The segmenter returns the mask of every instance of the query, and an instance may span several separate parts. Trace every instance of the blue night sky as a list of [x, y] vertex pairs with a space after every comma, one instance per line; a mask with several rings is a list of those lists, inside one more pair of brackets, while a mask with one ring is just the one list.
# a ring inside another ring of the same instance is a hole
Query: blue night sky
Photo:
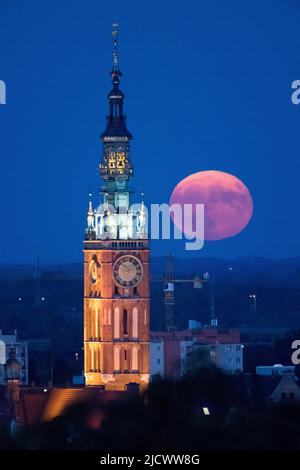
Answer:
[[[137, 192], [144, 190], [147, 204], [167, 202], [174, 186], [185, 176], [203, 170], [215, 169], [233, 173], [248, 186], [254, 201], [254, 214], [249, 226], [239, 235], [228, 240], [207, 243], [197, 255], [222, 257], [253, 256], [282, 257], [299, 255], [300, 210], [299, 161], [300, 106], [291, 104], [291, 82], [300, 78], [300, 4], [298, 0], [227, 0], [186, 0], [119, 1], [107, 2], [96, 0], [0, 0], [0, 77], [7, 85], [7, 105], [0, 105], [0, 207], [1, 213], [0, 262], [32, 262], [39, 251], [42, 261], [78, 261], [82, 259], [82, 242], [89, 191], [96, 195], [100, 185], [98, 166], [101, 155], [100, 133], [104, 130], [112, 56], [111, 24], [116, 18], [120, 26], [120, 63], [123, 74], [121, 86], [126, 95], [125, 108], [129, 130], [133, 133], [132, 158], [135, 169], [134, 186]], [[153, 255], [161, 255], [170, 250], [177, 256], [195, 256], [195, 252], [185, 253], [183, 241], [152, 242]]]

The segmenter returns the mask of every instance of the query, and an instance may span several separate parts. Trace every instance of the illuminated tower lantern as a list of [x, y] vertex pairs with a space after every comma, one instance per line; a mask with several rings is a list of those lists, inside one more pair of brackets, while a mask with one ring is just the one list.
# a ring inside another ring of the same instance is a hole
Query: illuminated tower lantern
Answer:
[[85, 360], [84, 365], [86, 385], [104, 385], [106, 389], [124, 390], [129, 383], [138, 383], [141, 388], [147, 386], [149, 379], [149, 315], [150, 303], [149, 280], [149, 246], [146, 211], [143, 201], [139, 204], [131, 205], [130, 197], [131, 193], [130, 180], [133, 174], [130, 152], [130, 143], [132, 136], [127, 129], [123, 106], [124, 95], [119, 87], [121, 73], [118, 60], [118, 34], [117, 25], [113, 24], [114, 50], [112, 76], [112, 89], [108, 96], [109, 102], [109, 111], [106, 128], [101, 137], [103, 144], [103, 153], [100, 165], [100, 174], [104, 182], [101, 203], [97, 209], [93, 209], [91, 195], [87, 217], [87, 226], [84, 244], [84, 348]]

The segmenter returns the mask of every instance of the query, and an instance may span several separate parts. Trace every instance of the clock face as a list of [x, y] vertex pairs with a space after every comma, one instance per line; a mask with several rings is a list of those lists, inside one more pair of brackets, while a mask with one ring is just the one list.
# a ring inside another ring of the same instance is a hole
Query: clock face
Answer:
[[139, 284], [142, 278], [143, 274], [143, 268], [142, 264], [139, 259], [133, 256], [129, 255], [124, 255], [117, 259], [113, 266], [113, 275], [115, 283], [120, 287], [126, 288], [135, 287]]
[[95, 261], [96, 260], [92, 260], [89, 267], [89, 271], [91, 282], [95, 283], [98, 279], [98, 271], [100, 266], [98, 265], [100, 264]]

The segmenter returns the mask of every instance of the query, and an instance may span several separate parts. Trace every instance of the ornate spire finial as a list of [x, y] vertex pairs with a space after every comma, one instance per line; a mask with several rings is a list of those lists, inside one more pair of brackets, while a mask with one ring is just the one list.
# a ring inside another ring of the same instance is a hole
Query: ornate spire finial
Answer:
[[93, 194], [89, 193], [89, 203], [88, 214], [91, 215], [93, 214], [92, 201], [92, 195]]
[[142, 201], [141, 202], [140, 215], [144, 216], [145, 212], [144, 196], [144, 192], [141, 192], [141, 197]]
[[114, 45], [113, 58], [113, 64], [112, 75], [121, 75], [121, 72], [119, 68], [118, 49], [118, 35], [119, 37], [118, 23], [114, 22], [112, 25], [113, 47]]
[[[128, 130], [126, 126], [126, 118], [123, 111], [123, 107], [124, 93], [119, 89], [120, 82], [120, 78], [122, 74], [119, 67], [118, 46], [118, 35], [119, 37], [118, 23], [114, 22], [112, 26], [113, 46], [113, 63], [110, 75], [112, 80], [112, 89], [108, 95], [109, 103], [109, 114], [107, 117], [107, 123], [105, 131], [101, 135], [101, 140], [113, 140], [117, 137], [127, 141], [132, 139], [132, 135]], [[104, 175], [108, 174], [104, 164], [102, 171], [100, 167], [100, 174], [104, 176]]]
[[87, 217], [87, 226], [89, 231], [92, 231], [94, 228], [94, 214], [92, 204], [92, 195], [90, 192], [89, 197], [89, 203]]

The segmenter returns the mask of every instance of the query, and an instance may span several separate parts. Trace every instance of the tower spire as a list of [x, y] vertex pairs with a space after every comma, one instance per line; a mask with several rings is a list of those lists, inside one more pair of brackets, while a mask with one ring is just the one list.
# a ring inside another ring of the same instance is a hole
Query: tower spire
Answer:
[[90, 192], [89, 195], [89, 199], [88, 210], [88, 214], [89, 216], [93, 216], [92, 198], [92, 194]]
[[119, 67], [118, 46], [118, 35], [119, 37], [118, 23], [113, 23], [112, 26], [113, 46], [114, 46], [113, 55], [113, 66], [111, 74], [113, 79], [117, 75], [117, 77], [122, 75], [122, 74]]
[[89, 196], [89, 200], [87, 216], [87, 233], [90, 238], [94, 233], [94, 229], [95, 223], [94, 213], [92, 203], [92, 195], [90, 192]]
[[116, 140], [126, 142], [130, 141], [132, 139], [132, 135], [128, 130], [126, 124], [126, 117], [123, 110], [124, 93], [120, 90], [120, 78], [122, 74], [119, 65], [119, 34], [118, 23], [114, 22], [112, 26], [113, 48], [113, 62], [111, 72], [110, 74], [112, 79], [112, 88], [108, 95], [109, 107], [109, 112], [107, 118], [106, 127], [104, 131], [101, 135], [102, 140], [108, 142], [115, 142]]

